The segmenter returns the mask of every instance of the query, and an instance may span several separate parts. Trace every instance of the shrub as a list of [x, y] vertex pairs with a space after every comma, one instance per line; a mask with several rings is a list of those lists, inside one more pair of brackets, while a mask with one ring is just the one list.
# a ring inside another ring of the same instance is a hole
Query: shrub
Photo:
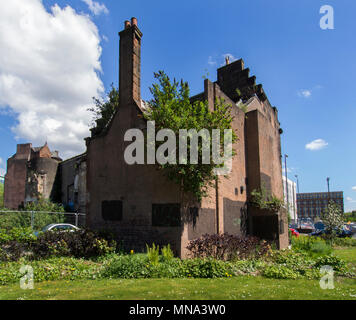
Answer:
[[32, 247], [35, 256], [41, 258], [47, 258], [51, 256], [72, 256], [78, 258], [90, 258], [105, 255], [115, 250], [116, 246], [116, 241], [111, 241], [109, 242], [105, 239], [98, 237], [97, 233], [89, 230], [78, 230], [73, 232], [66, 232], [56, 231], [46, 232], [40, 235]]
[[333, 245], [335, 246], [348, 247], [356, 247], [356, 239], [352, 238], [335, 238], [333, 241]]
[[294, 270], [282, 265], [271, 265], [266, 267], [263, 271], [263, 275], [268, 278], [281, 279], [296, 279], [300, 277], [300, 275], [295, 271]]
[[147, 255], [149, 262], [153, 265], [157, 265], [159, 262], [159, 246], [157, 246], [153, 243], [151, 248], [146, 244], [147, 251]]
[[31, 228], [13, 228], [9, 230], [4, 229], [0, 229], [0, 245], [13, 241], [19, 242], [22, 243], [30, 243], [35, 242], [36, 238]]
[[141, 254], [137, 254], [133, 255], [122, 255], [118, 256], [110, 261], [103, 271], [101, 275], [102, 277], [113, 278], [124, 278], [128, 279], [133, 278], [148, 278], [150, 275], [150, 268], [149, 270], [150, 263], [147, 255]]
[[262, 241], [255, 237], [243, 237], [226, 234], [203, 235], [200, 239], [191, 240], [187, 248], [190, 252], [190, 255], [194, 258], [213, 258], [219, 260], [224, 260], [243, 259], [259, 257], [265, 255], [269, 252], [270, 248], [269, 243]]
[[332, 250], [332, 247], [323, 239], [319, 237], [303, 236], [305, 237], [292, 237], [292, 247], [293, 251], [301, 252], [305, 252], [312, 256], [325, 255], [331, 254]]
[[36, 282], [60, 280], [92, 279], [99, 277], [102, 266], [101, 265], [91, 261], [86, 261], [81, 259], [69, 258], [60, 258], [52, 258], [47, 260], [31, 261], [32, 262], [24, 261], [0, 263], [0, 285], [7, 285], [11, 283], [18, 282], [23, 275], [19, 272], [22, 265], [30, 265], [34, 271], [34, 280], [36, 286]]
[[229, 263], [209, 258], [207, 259], [201, 259], [197, 258], [193, 259], [184, 260], [181, 267], [182, 269], [183, 276], [187, 277], [198, 278], [216, 278], [223, 277], [232, 276], [232, 269]]
[[170, 244], [166, 245], [168, 246], [164, 246], [161, 250], [163, 258], [166, 261], [171, 261], [174, 257], [173, 251], [171, 249]]
[[339, 271], [337, 272], [343, 273], [347, 271], [347, 266], [345, 261], [338, 257], [330, 255], [326, 256], [324, 256], [317, 258], [317, 260], [315, 262], [314, 267], [319, 269], [320, 268], [323, 266], [331, 266], [334, 270], [335, 271]]

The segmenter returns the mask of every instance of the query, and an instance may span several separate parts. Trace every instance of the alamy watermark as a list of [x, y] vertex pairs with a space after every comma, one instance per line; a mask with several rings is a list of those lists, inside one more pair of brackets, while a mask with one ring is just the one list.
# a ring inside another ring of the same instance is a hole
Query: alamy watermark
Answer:
[[329, 30], [327, 29], [333, 30], [334, 28], [334, 10], [332, 6], [328, 5], [323, 5], [320, 9], [320, 14], [324, 14], [323, 15], [320, 20], [320, 28], [323, 30]]
[[30, 290], [34, 289], [34, 271], [32, 267], [28, 265], [25, 265], [20, 268], [20, 273], [23, 274], [24, 274], [22, 278], [21, 276], [20, 283], [20, 288], [24, 290], [26, 290], [30, 289]]
[[[188, 164], [188, 138], [190, 143], [189, 151], [189, 164], [199, 164], [199, 140], [201, 140], [201, 160], [202, 164], [213, 164], [217, 166], [214, 170], [214, 175], [226, 175], [232, 172], [232, 157], [233, 153], [232, 146], [232, 140], [233, 134], [231, 129], [224, 129], [224, 141], [222, 149], [221, 142], [221, 129], [213, 129], [210, 134], [209, 129], [201, 129], [199, 132], [194, 129], [180, 129], [177, 138], [174, 131], [170, 129], [160, 129], [156, 135], [155, 121], [147, 121], [147, 138], [145, 147], [145, 136], [143, 131], [139, 129], [129, 129], [125, 134], [124, 141], [132, 143], [125, 148], [124, 157], [126, 163], [130, 165], [137, 164], [158, 164], [162, 165], [169, 164]], [[161, 143], [156, 151], [156, 141]], [[179, 145], [177, 156], [177, 140]], [[145, 149], [147, 153], [145, 158]]]
[[326, 266], [322, 266], [320, 270], [320, 275], [321, 273], [322, 277], [319, 282], [321, 289], [325, 290], [328, 289], [333, 289], [335, 288], [334, 283], [334, 271], [332, 267], [327, 265]]

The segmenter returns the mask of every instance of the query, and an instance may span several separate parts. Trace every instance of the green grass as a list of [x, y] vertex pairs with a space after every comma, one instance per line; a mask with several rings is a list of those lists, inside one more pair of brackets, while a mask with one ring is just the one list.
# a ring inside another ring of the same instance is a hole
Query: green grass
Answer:
[[[356, 279], [344, 278], [335, 278], [335, 289], [321, 290], [318, 280], [309, 280], [305, 279], [287, 280], [270, 279], [260, 276], [239, 276], [231, 278], [207, 279], [117, 279], [76, 280], [72, 281], [62, 280], [58, 281], [36, 282], [34, 290], [22, 290], [18, 283], [0, 287], [0, 300], [111, 300], [184, 300], [188, 299], [197, 300], [277, 300], [356, 300]], [[356, 270], [356, 248], [335, 248], [334, 254], [345, 260]]]
[[329, 290], [321, 289], [317, 280], [282, 280], [268, 279], [258, 276], [241, 276], [236, 278], [224, 279], [150, 279], [128, 280], [101, 280], [44, 282], [36, 284], [33, 290], [21, 290], [18, 284], [4, 287], [0, 287], [0, 300], [113, 300], [184, 300], [188, 299], [199, 300], [273, 300], [277, 299], [288, 300], [300, 299], [307, 300], [356, 300], [356, 279], [335, 279], [335, 289]]

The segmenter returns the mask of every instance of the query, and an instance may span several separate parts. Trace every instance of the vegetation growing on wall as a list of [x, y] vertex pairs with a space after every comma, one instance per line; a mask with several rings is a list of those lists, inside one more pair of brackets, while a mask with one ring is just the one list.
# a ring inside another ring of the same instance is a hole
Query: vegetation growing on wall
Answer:
[[92, 130], [94, 134], [98, 134], [102, 132], [104, 128], [108, 125], [119, 106], [119, 89], [115, 88], [113, 84], [111, 84], [111, 90], [107, 94], [106, 99], [99, 98], [93, 97], [94, 107], [87, 109], [93, 113]]
[[262, 189], [256, 190], [256, 189], [251, 192], [249, 201], [252, 206], [265, 210], [267, 210], [273, 212], [278, 212], [281, 208], [284, 202], [280, 199], [272, 194], [268, 194], [268, 193], [264, 187], [260, 188]]
[[[216, 101], [214, 111], [209, 110], [207, 101], [197, 101], [192, 103], [189, 98], [190, 92], [188, 84], [182, 80], [181, 82], [173, 81], [161, 70], [154, 77], [159, 81], [150, 88], [153, 98], [150, 102], [150, 108], [145, 115], [145, 118], [150, 121], [155, 121], [155, 125], [157, 132], [161, 129], [169, 129], [173, 131], [178, 138], [180, 129], [194, 129], [198, 132], [202, 129], [207, 129], [211, 133], [213, 129], [220, 129], [220, 146], [224, 147], [224, 129], [232, 129], [232, 124], [233, 118], [230, 111], [232, 106], [226, 104], [222, 101]], [[189, 159], [186, 164], [165, 164], [160, 166], [165, 172], [168, 178], [178, 184], [185, 193], [192, 194], [198, 201], [207, 195], [208, 188], [213, 185], [216, 178], [214, 170], [217, 166], [211, 160], [209, 164], [202, 164], [202, 144], [199, 142], [198, 151], [198, 164], [191, 164]], [[191, 144], [189, 141], [187, 144], [187, 154], [190, 155]], [[238, 139], [234, 131], [231, 143], [233, 143]], [[176, 155], [179, 155], [179, 144], [177, 141], [176, 146]], [[156, 150], [161, 146], [164, 142], [156, 143]], [[210, 138], [210, 152], [212, 149], [212, 143]]]

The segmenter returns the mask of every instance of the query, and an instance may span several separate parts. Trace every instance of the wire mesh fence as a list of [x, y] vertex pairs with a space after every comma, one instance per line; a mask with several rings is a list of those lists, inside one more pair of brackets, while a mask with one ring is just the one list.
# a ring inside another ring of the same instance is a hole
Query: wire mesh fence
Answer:
[[84, 213], [54, 212], [25, 211], [0, 211], [0, 229], [22, 228], [31, 227], [33, 230], [40, 231], [45, 227], [51, 224], [55, 224], [62, 223], [71, 224], [75, 226], [80, 228], [84, 228], [86, 224], [86, 216]]

